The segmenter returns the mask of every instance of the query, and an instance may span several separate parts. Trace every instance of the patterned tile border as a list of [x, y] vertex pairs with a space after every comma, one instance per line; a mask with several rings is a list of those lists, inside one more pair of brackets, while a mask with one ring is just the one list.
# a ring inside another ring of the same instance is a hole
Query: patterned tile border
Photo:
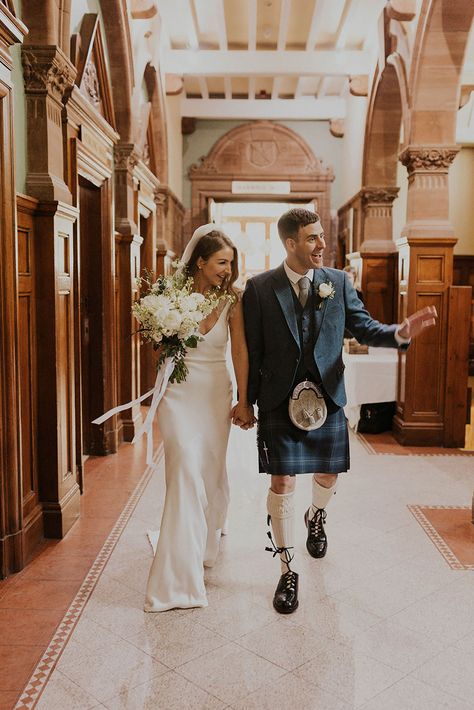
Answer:
[[[377, 451], [369, 441], [367, 441], [363, 434], [355, 432], [357, 438], [366, 451], [371, 455], [392, 456], [400, 456], [445, 457], [474, 457], [474, 451], [459, 449], [446, 449], [435, 453], [427, 451], [426, 453], [422, 452], [414, 452], [410, 450], [411, 446], [403, 447], [407, 451], [399, 452], [385, 452]], [[436, 447], [426, 447], [428, 450]]]
[[423, 509], [463, 510], [472, 510], [467, 506], [426, 505], [428, 506], [412, 505], [408, 505], [407, 507], [424, 530], [452, 569], [461, 570], [474, 570], [474, 564], [462, 564], [451, 549], [424, 514]]
[[158, 450], [153, 465], [146, 468], [145, 472], [135, 488], [89, 571], [75, 597], [59, 625], [48, 647], [38, 663], [15, 706], [14, 710], [30, 710], [35, 706], [49, 679], [104, 569], [117, 543], [144, 491], [153, 473], [160, 464], [164, 455], [162, 444]]

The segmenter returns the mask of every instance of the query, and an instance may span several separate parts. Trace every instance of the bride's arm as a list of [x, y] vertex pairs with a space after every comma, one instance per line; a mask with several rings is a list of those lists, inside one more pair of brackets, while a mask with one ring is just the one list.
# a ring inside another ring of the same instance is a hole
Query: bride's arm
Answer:
[[248, 384], [249, 362], [248, 353], [245, 335], [242, 303], [240, 298], [237, 303], [231, 307], [231, 312], [229, 320], [229, 325], [231, 341], [231, 351], [232, 359], [237, 385], [238, 402], [234, 407], [232, 411], [232, 415], [234, 423], [245, 428], [253, 426], [255, 420], [253, 412], [253, 406], [249, 405], [247, 393]]

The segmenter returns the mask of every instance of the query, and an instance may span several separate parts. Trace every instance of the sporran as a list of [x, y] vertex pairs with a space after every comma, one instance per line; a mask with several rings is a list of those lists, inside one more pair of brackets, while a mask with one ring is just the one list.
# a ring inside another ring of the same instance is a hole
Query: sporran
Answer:
[[288, 409], [290, 419], [295, 426], [304, 431], [311, 431], [320, 428], [326, 420], [327, 416], [327, 407], [320, 387], [311, 381], [305, 380], [296, 386], [290, 397]]

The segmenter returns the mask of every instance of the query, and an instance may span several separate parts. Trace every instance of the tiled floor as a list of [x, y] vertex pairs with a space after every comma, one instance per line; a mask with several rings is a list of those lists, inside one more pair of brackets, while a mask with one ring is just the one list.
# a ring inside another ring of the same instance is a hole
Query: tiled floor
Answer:
[[0, 582], [0, 710], [12, 708], [53, 636], [58, 626], [80, 589], [84, 579], [94, 563], [106, 539], [139, 481], [143, 478], [145, 469], [145, 446], [143, 442], [137, 446], [123, 445], [118, 454], [103, 458], [91, 458], [85, 464], [85, 492], [81, 499], [81, 517], [64, 539], [59, 541], [49, 540], [42, 545], [36, 557], [23, 571]]
[[[157, 526], [163, 497], [163, 469], [152, 477], [117, 544], [36, 706], [45, 710], [100, 708], [135, 710], [213, 709], [258, 710], [287, 708], [326, 710], [357, 708], [364, 710], [473, 710], [474, 702], [474, 572], [451, 569], [408, 509], [408, 504], [468, 506], [472, 496], [472, 457], [373, 456], [352, 436], [352, 470], [341, 478], [337, 495], [328, 508], [328, 557], [316, 561], [306, 554], [303, 515], [310, 493], [310, 477], [299, 478], [297, 487], [298, 531], [296, 568], [300, 573], [300, 609], [290, 617], [277, 616], [270, 604], [280, 565], [263, 549], [266, 543], [265, 502], [268, 481], [256, 469], [254, 434], [233, 430], [229, 461], [232, 497], [229, 526], [216, 567], [207, 572], [209, 608], [153, 614], [142, 613], [143, 591], [152, 555], [145, 532]], [[22, 625], [22, 599], [16, 599], [17, 624]], [[59, 585], [73, 584], [73, 579], [58, 580]], [[30, 641], [41, 643], [41, 632]], [[31, 594], [41, 594], [33, 585]]]

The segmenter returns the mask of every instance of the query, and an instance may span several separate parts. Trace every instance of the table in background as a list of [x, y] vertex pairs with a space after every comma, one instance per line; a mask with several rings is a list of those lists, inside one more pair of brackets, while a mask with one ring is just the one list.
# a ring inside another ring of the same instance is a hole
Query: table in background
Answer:
[[397, 349], [369, 347], [369, 353], [365, 355], [349, 354], [343, 351], [343, 359], [345, 366], [345, 385], [347, 396], [347, 404], [344, 409], [345, 413], [352, 428], [356, 428], [359, 420], [361, 404], [396, 401], [397, 397], [398, 353]]

